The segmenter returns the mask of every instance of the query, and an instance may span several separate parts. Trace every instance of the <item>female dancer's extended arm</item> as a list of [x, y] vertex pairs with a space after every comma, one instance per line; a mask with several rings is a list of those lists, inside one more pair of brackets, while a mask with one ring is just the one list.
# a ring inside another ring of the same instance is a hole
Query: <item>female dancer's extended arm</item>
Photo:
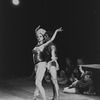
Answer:
[[44, 47], [48, 45], [50, 43], [55, 39], [57, 33], [63, 31], [62, 28], [62, 27], [58, 29], [54, 32], [54, 33], [51, 39], [42, 45], [44, 45]]

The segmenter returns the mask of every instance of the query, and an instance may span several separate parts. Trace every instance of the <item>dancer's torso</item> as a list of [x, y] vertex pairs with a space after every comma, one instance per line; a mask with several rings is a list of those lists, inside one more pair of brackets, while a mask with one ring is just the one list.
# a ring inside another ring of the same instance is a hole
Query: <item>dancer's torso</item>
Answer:
[[50, 44], [43, 49], [43, 51], [41, 51], [41, 47], [39, 46], [37, 46], [32, 50], [34, 55], [34, 63], [36, 64], [40, 62], [47, 62], [51, 60], [51, 46], [53, 45], [54, 47], [54, 44], [50, 43], [52, 44]]

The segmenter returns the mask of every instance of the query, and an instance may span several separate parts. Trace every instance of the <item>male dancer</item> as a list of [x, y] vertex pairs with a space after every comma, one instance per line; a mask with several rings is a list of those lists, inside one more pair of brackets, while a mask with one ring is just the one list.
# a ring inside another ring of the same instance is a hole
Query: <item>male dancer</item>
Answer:
[[[53, 99], [51, 100], [56, 100], [54, 99], [58, 100], [58, 92], [59, 88], [57, 80], [57, 70], [59, 70], [59, 66], [57, 62], [56, 51], [56, 47], [53, 42], [51, 42], [44, 51], [45, 53], [46, 51], [45, 55], [46, 53], [46, 57], [44, 58], [46, 58], [46, 62], [48, 62], [47, 65], [47, 69], [50, 74], [51, 81], [53, 88]], [[49, 41], [51, 36], [50, 35], [51, 33], [50, 32], [46, 32], [45, 36], [45, 40], [48, 41]]]

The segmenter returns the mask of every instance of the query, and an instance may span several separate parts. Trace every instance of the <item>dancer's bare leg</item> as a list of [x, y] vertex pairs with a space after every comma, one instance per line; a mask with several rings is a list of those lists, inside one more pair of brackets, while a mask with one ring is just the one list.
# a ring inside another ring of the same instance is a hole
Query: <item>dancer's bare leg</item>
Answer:
[[49, 70], [49, 71], [51, 75], [51, 79], [53, 87], [53, 99], [51, 100], [58, 100], [58, 94], [59, 96], [58, 90], [59, 92], [59, 86], [57, 80], [57, 70], [55, 66], [51, 66]]
[[35, 99], [37, 95], [38, 97], [39, 90], [43, 98], [43, 100], [47, 100], [46, 99], [45, 91], [42, 85], [42, 80], [44, 76], [46, 69], [46, 63], [44, 62], [40, 62], [38, 65], [38, 67], [36, 73], [36, 78], [35, 82], [36, 86], [36, 89], [34, 93], [34, 97]]

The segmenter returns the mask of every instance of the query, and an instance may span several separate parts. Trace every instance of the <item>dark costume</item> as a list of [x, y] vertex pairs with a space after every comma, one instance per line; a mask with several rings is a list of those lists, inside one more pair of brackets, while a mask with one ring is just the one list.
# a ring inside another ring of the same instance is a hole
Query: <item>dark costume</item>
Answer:
[[[32, 52], [34, 55], [34, 63], [35, 65], [39, 63], [40, 62], [47, 62], [47, 64], [50, 60], [51, 62], [51, 48], [52, 46], [56, 49], [55, 45], [52, 43], [51, 43], [47, 46], [46, 46], [42, 52], [38, 49], [38, 46], [35, 47], [32, 51]], [[56, 67], [56, 62], [54, 61], [52, 61], [51, 65], [52, 65]]]
[[73, 70], [73, 73], [74, 77], [78, 79], [79, 81], [81, 79], [81, 75], [82, 73], [80, 71], [79, 66], [75, 66], [77, 67]]
[[84, 74], [81, 79], [81, 80], [78, 81], [75, 87], [76, 89], [77, 94], [78, 92], [81, 93], [88, 91], [89, 93], [93, 93], [94, 92], [94, 88], [92, 78], [91, 77], [87, 80], [85, 80], [85, 76], [89, 74]]
[[44, 62], [45, 61], [44, 56], [43, 50], [42, 53], [38, 48], [38, 46], [36, 46], [32, 51], [32, 52], [34, 55], [34, 64], [36, 64], [40, 62]]

